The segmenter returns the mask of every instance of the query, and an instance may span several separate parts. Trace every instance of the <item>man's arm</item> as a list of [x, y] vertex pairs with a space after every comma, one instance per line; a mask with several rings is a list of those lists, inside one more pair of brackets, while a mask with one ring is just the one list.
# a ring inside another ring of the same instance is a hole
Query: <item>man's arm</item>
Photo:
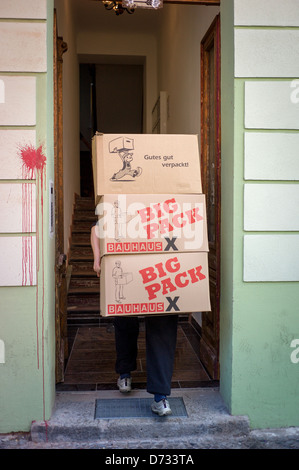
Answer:
[[100, 276], [101, 268], [100, 246], [100, 241], [96, 233], [96, 225], [94, 225], [91, 230], [91, 237], [90, 239], [93, 252], [94, 261], [93, 268], [95, 272], [96, 272], [98, 277]]

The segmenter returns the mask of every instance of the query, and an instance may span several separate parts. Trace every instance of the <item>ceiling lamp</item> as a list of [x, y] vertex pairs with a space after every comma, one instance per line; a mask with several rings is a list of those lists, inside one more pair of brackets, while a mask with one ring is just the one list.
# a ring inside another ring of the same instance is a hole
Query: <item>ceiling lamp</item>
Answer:
[[123, 14], [125, 11], [130, 14], [134, 13], [135, 9], [137, 8], [153, 9], [157, 9], [162, 8], [163, 4], [163, 0], [102, 0], [104, 5], [107, 10], [114, 10], [117, 15]]
[[161, 8], [163, 5], [163, 0], [123, 0], [123, 6], [132, 8], [136, 8], [157, 9]]
[[117, 16], [123, 14], [125, 11], [130, 14], [134, 13], [135, 8], [131, 8], [131, 7], [128, 8], [124, 6], [123, 5], [121, 0], [103, 0], [103, 3], [106, 9], [109, 10], [114, 10]]

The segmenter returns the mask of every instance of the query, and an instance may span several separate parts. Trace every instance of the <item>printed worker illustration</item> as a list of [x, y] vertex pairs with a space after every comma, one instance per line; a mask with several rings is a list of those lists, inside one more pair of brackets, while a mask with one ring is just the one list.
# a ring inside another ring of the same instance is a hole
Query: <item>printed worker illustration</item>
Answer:
[[132, 274], [130, 273], [123, 273], [123, 270], [121, 266], [121, 263], [118, 259], [115, 263], [115, 266], [112, 271], [112, 277], [114, 278], [115, 282], [115, 301], [119, 303], [120, 303], [125, 299], [124, 295], [123, 286], [127, 284], [132, 281]]
[[123, 141], [120, 145], [118, 138], [116, 141], [111, 141], [110, 146], [110, 153], [117, 153], [120, 158], [122, 162], [122, 168], [118, 172], [114, 173], [110, 180], [115, 181], [122, 179], [126, 176], [132, 177], [133, 179], [141, 175], [143, 169], [139, 166], [135, 169], [132, 168], [131, 163], [133, 159], [133, 152], [129, 152], [129, 150], [132, 150], [134, 146], [134, 142], [132, 138], [127, 145]]
[[117, 201], [114, 201], [113, 206], [111, 213], [114, 223], [114, 237], [116, 241], [120, 241], [120, 239], [124, 236], [123, 233], [123, 225], [125, 225], [126, 221], [126, 213], [122, 211], [122, 209], [119, 204], [119, 200], [115, 200]]

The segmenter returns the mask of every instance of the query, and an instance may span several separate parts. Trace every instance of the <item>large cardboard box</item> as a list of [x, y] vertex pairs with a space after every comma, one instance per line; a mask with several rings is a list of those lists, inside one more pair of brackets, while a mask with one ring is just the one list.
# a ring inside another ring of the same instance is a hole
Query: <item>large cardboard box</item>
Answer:
[[179, 314], [211, 310], [209, 291], [208, 260], [206, 252], [193, 253], [126, 255], [107, 255], [102, 258], [100, 311], [102, 316], [127, 316], [163, 314]]
[[161, 193], [178, 194], [198, 194], [202, 192], [199, 151], [197, 135], [147, 134], [103, 134], [97, 133], [92, 139], [92, 152], [95, 198], [97, 203], [100, 196], [107, 194], [157, 194]]
[[101, 255], [113, 254], [179, 252], [190, 251], [208, 251], [207, 225], [205, 196], [202, 194], [198, 195], [144, 194], [109, 194], [101, 197], [95, 211], [99, 217], [96, 232], [100, 240]]

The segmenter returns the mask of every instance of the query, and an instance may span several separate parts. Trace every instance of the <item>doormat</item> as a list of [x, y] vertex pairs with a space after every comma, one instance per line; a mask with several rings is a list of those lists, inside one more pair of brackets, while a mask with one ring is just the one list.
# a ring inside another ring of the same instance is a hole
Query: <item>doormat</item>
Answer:
[[[95, 407], [95, 419], [134, 418], [160, 417], [158, 415], [152, 412], [151, 407], [153, 400], [152, 398], [127, 398], [123, 399], [97, 399]], [[185, 405], [182, 397], [173, 397], [168, 399], [172, 412], [173, 413], [167, 417], [188, 417]]]

